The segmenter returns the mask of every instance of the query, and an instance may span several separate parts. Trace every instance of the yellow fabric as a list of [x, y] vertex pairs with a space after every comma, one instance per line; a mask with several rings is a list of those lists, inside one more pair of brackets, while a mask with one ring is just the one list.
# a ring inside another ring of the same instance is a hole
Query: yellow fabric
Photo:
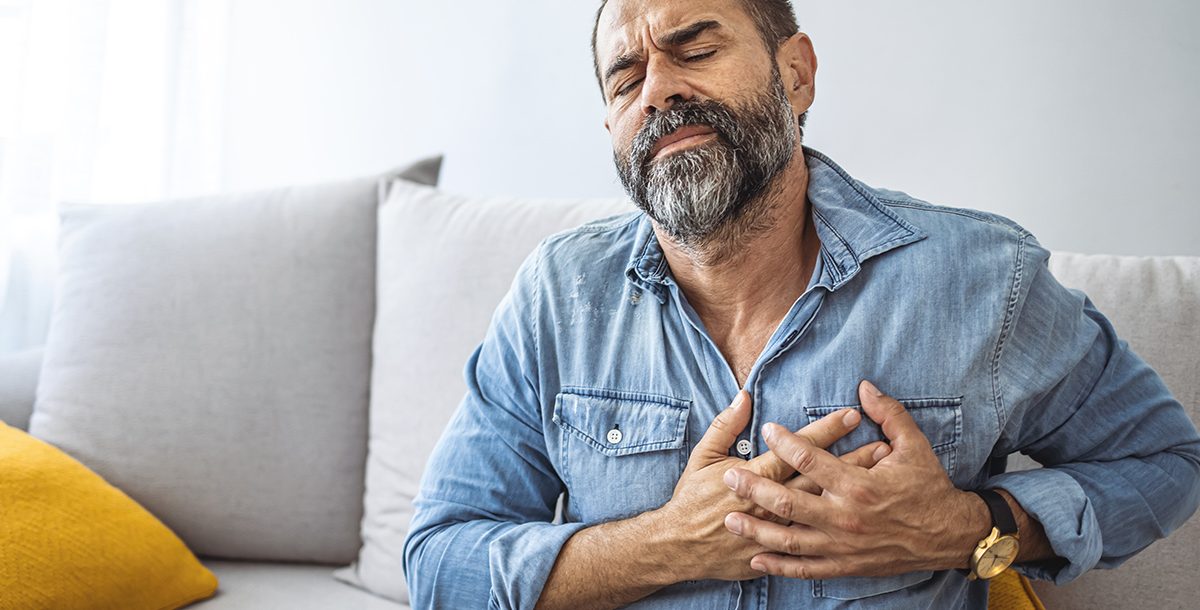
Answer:
[[1009, 568], [991, 580], [989, 587], [989, 610], [1046, 610], [1036, 595], [1028, 579]]
[[52, 446], [0, 421], [0, 610], [173, 610], [213, 595], [218, 585], [216, 577], [202, 565], [178, 537], [140, 505], [79, 462]]

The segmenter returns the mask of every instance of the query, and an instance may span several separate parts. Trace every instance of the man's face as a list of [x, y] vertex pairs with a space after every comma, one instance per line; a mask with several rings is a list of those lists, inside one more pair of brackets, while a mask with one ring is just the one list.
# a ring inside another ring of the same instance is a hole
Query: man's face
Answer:
[[793, 158], [798, 140], [797, 112], [785, 88], [776, 58], [767, 49], [757, 28], [739, 0], [611, 0], [600, 17], [597, 33], [597, 58], [608, 114], [606, 125], [613, 139], [614, 157], [620, 177], [632, 199], [672, 237], [684, 244], [702, 244], [758, 197]]

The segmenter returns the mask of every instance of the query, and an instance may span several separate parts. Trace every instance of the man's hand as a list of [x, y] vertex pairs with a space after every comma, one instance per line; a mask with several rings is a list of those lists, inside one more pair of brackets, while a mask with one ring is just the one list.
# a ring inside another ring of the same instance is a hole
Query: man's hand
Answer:
[[[749, 393], [739, 393], [731, 406], [717, 416], [693, 451], [683, 474], [677, 484], [672, 499], [658, 511], [664, 526], [679, 534], [679, 552], [672, 561], [680, 580], [718, 579], [727, 580], [743, 580], [762, 576], [750, 566], [752, 557], [771, 551], [755, 541], [731, 535], [724, 526], [726, 516], [733, 511], [754, 514], [761, 523], [771, 523], [771, 513], [732, 493], [722, 480], [726, 472], [737, 467], [790, 493], [810, 495], [821, 493], [818, 482], [807, 476], [796, 476], [794, 467], [771, 452], [747, 461], [729, 456], [729, 449], [750, 420], [751, 408]], [[796, 433], [814, 447], [826, 448], [857, 427], [862, 417], [854, 409], [844, 409], [831, 414]], [[845, 455], [839, 461], [847, 467], [869, 468], [891, 451], [885, 442], [869, 444]], [[775, 519], [775, 525], [782, 527], [790, 522], [785, 517]]]
[[990, 531], [990, 521], [977, 496], [956, 489], [939, 463], [926, 437], [903, 406], [865, 381], [858, 388], [864, 412], [879, 425], [892, 444], [892, 453], [868, 469], [836, 458], [810, 437], [794, 434], [775, 424], [764, 425], [764, 437], [772, 452], [825, 490], [819, 495], [799, 492], [748, 468], [726, 469], [725, 482], [737, 495], [778, 516], [791, 525], [761, 518], [750, 511], [731, 512], [725, 519], [726, 528], [747, 541], [770, 549], [749, 561], [752, 569], [775, 575], [806, 579], [888, 575], [920, 570], [939, 570], [966, 567], [971, 548]]

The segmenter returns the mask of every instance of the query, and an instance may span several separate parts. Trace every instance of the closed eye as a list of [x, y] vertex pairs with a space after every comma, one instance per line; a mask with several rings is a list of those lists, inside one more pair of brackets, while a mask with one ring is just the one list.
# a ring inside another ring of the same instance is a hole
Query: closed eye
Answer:
[[638, 78], [631, 82], [617, 91], [616, 96], [623, 96], [631, 92], [635, 87], [641, 83], [643, 79]]
[[709, 58], [716, 54], [716, 50], [706, 52], [697, 54], [683, 57], [683, 60], [689, 63], [701, 61]]

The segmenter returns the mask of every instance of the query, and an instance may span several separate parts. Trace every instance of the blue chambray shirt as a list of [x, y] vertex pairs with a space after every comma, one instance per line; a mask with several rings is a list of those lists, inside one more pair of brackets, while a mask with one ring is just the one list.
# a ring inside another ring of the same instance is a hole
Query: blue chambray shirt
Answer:
[[[1199, 503], [1200, 439], [1188, 417], [1155, 372], [1117, 337], [1109, 322], [1082, 293], [1063, 288], [1047, 270], [1048, 252], [1025, 230], [1008, 220], [981, 212], [937, 206], [859, 183], [822, 154], [806, 148], [812, 216], [821, 243], [820, 260], [810, 284], [781, 322], [747, 378], [755, 415], [741, 437], [752, 442], [754, 456], [768, 450], [759, 435], [761, 424], [774, 421], [794, 430], [856, 401], [858, 380], [870, 379], [907, 406], [958, 488], [1004, 487], [1042, 524], [1059, 560], [1021, 567], [1027, 575], [1066, 583], [1092, 567], [1113, 567], [1182, 524]], [[405, 549], [405, 568], [414, 608], [533, 608], [564, 542], [582, 528], [657, 508], [669, 499], [693, 446], [740, 389], [733, 374], [674, 280], [647, 216], [635, 211], [547, 238], [525, 262], [466, 369], [469, 390], [428, 464]], [[737, 608], [986, 607], [987, 585], [954, 570], [889, 576], [804, 581], [770, 576], [741, 582], [697, 581], [675, 584], [631, 606], [649, 609]], [[884, 437], [877, 426], [865, 418], [859, 428], [831, 448], [839, 454]], [[1023, 451], [1047, 467], [1003, 474], [1005, 456]], [[565, 492], [562, 523], [554, 523], [556, 500]]]

